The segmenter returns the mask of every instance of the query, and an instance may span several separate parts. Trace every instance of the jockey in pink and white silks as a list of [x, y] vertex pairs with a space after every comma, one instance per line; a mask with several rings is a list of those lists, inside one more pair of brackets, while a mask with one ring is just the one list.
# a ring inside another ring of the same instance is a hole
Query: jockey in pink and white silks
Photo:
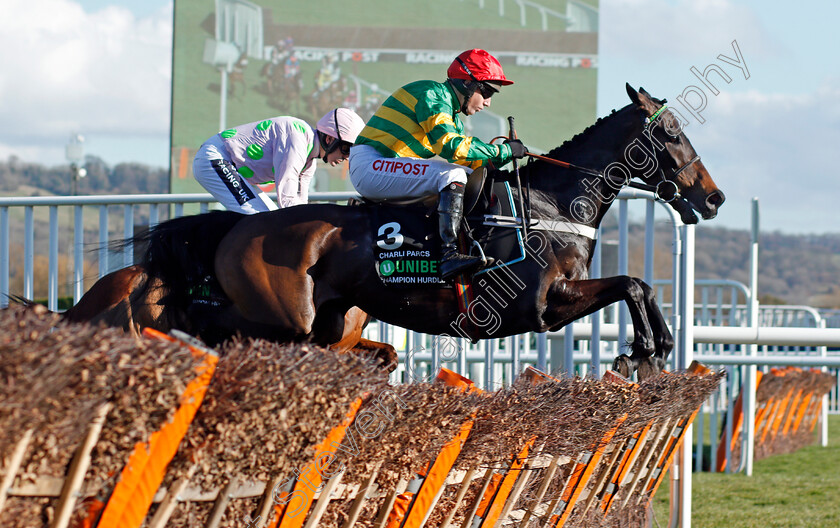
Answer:
[[[334, 167], [348, 158], [350, 149], [365, 123], [352, 109], [336, 108], [322, 117], [314, 128], [298, 118], [283, 116], [233, 127], [211, 137], [201, 147], [194, 158], [193, 169], [196, 180], [227, 209], [245, 214], [252, 214], [307, 203], [309, 186], [315, 171], [317, 158]], [[276, 181], [276, 204], [256, 185]]]

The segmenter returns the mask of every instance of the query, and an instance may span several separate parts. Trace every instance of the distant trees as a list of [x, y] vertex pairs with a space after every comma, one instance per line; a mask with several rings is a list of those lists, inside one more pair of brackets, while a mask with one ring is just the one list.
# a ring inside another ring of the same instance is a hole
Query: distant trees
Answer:
[[[817, 235], [799, 235], [776, 232], [760, 233], [759, 250], [758, 290], [760, 301], [765, 304], [798, 304], [826, 308], [840, 308], [840, 233]], [[696, 228], [695, 245], [695, 276], [699, 279], [727, 279], [749, 284], [750, 235], [748, 231], [701, 225]], [[668, 279], [671, 275], [671, 228], [664, 223], [657, 226], [654, 263], [654, 277]], [[642, 274], [644, 228], [640, 225], [632, 225], [629, 231], [630, 245], [629, 274], [638, 276]], [[604, 224], [611, 226], [604, 230], [603, 244], [617, 238], [613, 221], [605, 220]]]
[[[166, 193], [169, 189], [169, 169], [152, 167], [139, 163], [121, 163], [110, 168], [102, 159], [88, 154], [85, 162], [86, 176], [78, 181], [77, 194], [129, 194]], [[24, 185], [39, 188], [56, 195], [69, 195], [71, 191], [71, 173], [68, 165], [48, 167], [35, 163], [25, 162], [14, 156], [10, 156], [7, 161], [0, 161], [0, 192], [14, 194]]]

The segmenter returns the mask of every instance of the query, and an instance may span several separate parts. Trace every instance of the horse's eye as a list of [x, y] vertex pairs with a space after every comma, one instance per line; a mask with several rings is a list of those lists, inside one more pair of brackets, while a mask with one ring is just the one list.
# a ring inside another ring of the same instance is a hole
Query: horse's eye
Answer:
[[681, 134], [673, 135], [669, 133], [665, 132], [665, 140], [669, 143], [679, 143], [680, 141]]

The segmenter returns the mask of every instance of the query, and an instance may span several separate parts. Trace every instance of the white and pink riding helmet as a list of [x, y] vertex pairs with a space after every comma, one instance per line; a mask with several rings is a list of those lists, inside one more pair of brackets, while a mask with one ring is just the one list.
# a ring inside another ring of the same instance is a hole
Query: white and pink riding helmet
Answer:
[[[365, 122], [354, 111], [347, 108], [340, 107], [330, 111], [321, 118], [317, 123], [316, 128], [319, 133], [319, 140], [325, 153], [323, 158], [325, 162], [328, 155], [338, 148], [342, 148], [342, 154], [349, 155], [349, 149], [354, 143], [357, 137], [365, 126]], [[324, 135], [338, 139], [327, 146]]]

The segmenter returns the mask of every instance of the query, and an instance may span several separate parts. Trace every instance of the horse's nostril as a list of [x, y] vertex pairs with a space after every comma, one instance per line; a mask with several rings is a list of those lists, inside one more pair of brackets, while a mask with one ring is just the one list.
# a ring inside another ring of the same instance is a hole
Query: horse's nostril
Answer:
[[716, 190], [708, 195], [706, 199], [706, 205], [711, 208], [715, 208], [719, 207], [723, 204], [725, 200], [725, 196], [723, 192], [719, 190]]

